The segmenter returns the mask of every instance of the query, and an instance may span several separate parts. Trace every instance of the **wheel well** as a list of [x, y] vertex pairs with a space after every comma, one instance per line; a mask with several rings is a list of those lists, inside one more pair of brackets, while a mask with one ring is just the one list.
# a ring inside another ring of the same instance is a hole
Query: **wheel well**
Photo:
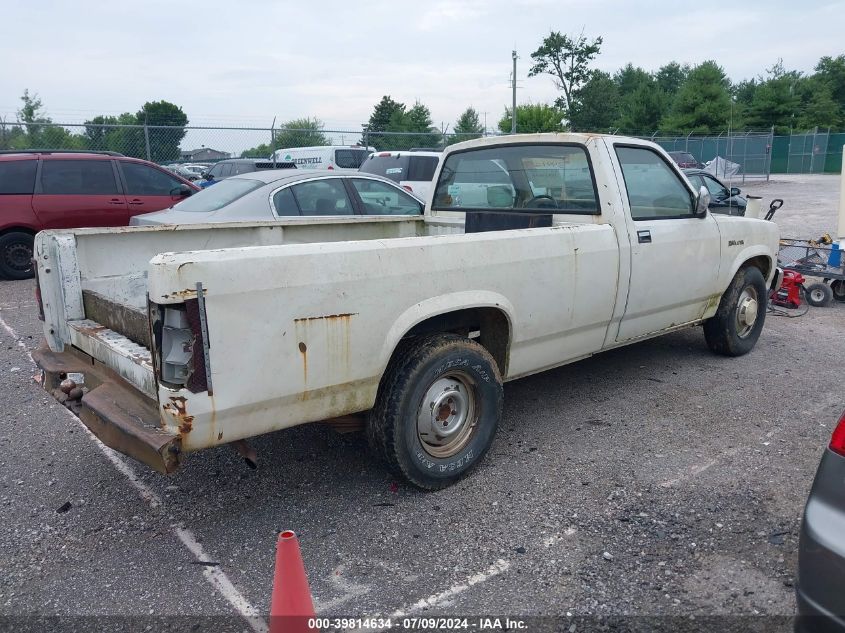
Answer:
[[19, 232], [28, 234], [34, 237], [37, 232], [29, 228], [12, 226], [13, 227], [8, 227], [4, 229], [0, 230], [0, 236], [10, 233], [15, 232]]
[[742, 268], [752, 266], [757, 267], [763, 275], [764, 279], [767, 279], [771, 271], [772, 264], [770, 258], [763, 255], [759, 255], [751, 258], [742, 264]]
[[468, 308], [433, 316], [419, 323], [406, 333], [404, 339], [427, 334], [444, 333], [454, 333], [473, 338], [491, 354], [496, 363], [503, 379], [507, 374], [510, 344], [510, 326], [508, 318], [504, 312], [496, 308]]

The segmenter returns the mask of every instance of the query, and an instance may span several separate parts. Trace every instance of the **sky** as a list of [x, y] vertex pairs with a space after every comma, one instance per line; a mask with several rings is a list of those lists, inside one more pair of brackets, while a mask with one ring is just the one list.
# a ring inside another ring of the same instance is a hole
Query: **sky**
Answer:
[[809, 1], [678, 2], [590, 0], [333, 1], [202, 0], [196, 3], [150, 0], [96, 2], [87, 0], [43, 1], [1, 0], [0, 27], [0, 116], [13, 121], [24, 88], [39, 94], [48, 116], [57, 122], [79, 122], [97, 115], [137, 111], [145, 101], [165, 99], [181, 106], [193, 125], [264, 126], [300, 117], [318, 117], [328, 129], [359, 130], [383, 94], [411, 106], [417, 99], [429, 107], [436, 126], [451, 125], [470, 104], [493, 129], [510, 101], [511, 50], [518, 51], [518, 103], [547, 103], [559, 96], [549, 76], [527, 77], [531, 54], [550, 30], [603, 38], [604, 44], [593, 66], [611, 72], [629, 62], [651, 71], [672, 60], [693, 64], [714, 58], [734, 81], [757, 76], [781, 58], [786, 68], [810, 73], [820, 56], [844, 54], [845, 1]]

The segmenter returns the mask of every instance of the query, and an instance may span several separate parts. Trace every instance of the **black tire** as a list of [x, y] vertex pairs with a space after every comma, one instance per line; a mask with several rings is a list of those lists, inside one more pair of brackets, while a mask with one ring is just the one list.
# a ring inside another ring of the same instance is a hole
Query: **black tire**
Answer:
[[824, 283], [818, 282], [804, 286], [805, 296], [808, 304], [815, 307], [826, 307], [833, 301], [834, 293], [830, 286]]
[[[704, 323], [705, 339], [709, 348], [715, 353], [728, 356], [741, 356], [751, 351], [759, 338], [765, 320], [768, 296], [765, 280], [760, 270], [752, 265], [739, 270], [721, 299], [716, 314]], [[756, 310], [752, 323], [750, 309]], [[754, 301], [754, 306], [750, 305], [749, 300]]]
[[841, 302], [845, 302], [845, 281], [841, 280], [834, 280], [831, 285], [832, 294], [834, 299]]
[[[431, 490], [441, 489], [456, 482], [480, 462], [492, 444], [501, 416], [503, 397], [502, 382], [497, 365], [487, 350], [468, 338], [451, 334], [439, 334], [411, 340], [397, 350], [382, 379], [376, 401], [367, 421], [367, 432], [370, 445], [394, 473], [420, 489]], [[435, 426], [448, 435], [441, 436], [434, 432]], [[430, 419], [425, 415], [426, 405], [430, 406]]]
[[0, 276], [14, 280], [27, 279], [33, 277], [33, 269], [32, 265], [34, 238], [31, 234], [15, 231], [0, 236]]

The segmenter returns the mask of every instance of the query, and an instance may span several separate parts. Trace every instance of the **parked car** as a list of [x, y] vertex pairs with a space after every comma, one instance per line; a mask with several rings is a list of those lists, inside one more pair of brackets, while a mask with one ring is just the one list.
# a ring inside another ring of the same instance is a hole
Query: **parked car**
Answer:
[[[423, 216], [385, 216], [280, 218], [279, 222], [204, 224], [40, 233], [35, 240], [46, 344], [34, 352], [46, 390], [67, 404], [107, 444], [164, 473], [179, 469], [186, 453], [233, 442], [246, 451], [242, 439], [299, 425], [340, 418], [365, 425], [374, 453], [410, 484], [429, 491], [450, 485], [479, 465], [491, 446], [502, 415], [503, 383], [666, 333], [701, 325], [707, 345], [716, 354], [738, 356], [752, 351], [766, 322], [766, 297], [783, 279], [777, 265], [778, 227], [772, 222], [710, 214], [706, 188], [695, 190], [660, 147], [643, 139], [588, 134], [526, 134], [466, 141], [446, 148]], [[331, 180], [324, 174], [278, 190], [277, 207], [288, 208], [283, 198], [327, 216], [356, 203], [356, 179], [379, 185], [373, 196], [395, 185], [360, 172]], [[497, 171], [503, 166], [510, 185], [489, 184], [486, 196], [466, 207], [457, 173]], [[262, 172], [227, 180], [194, 198], [198, 202], [237, 183], [247, 188], [276, 173]], [[72, 374], [90, 390], [76, 401], [59, 389], [59, 382]], [[46, 270], [79, 270], [77, 275], [46, 274]], [[660, 273], [672, 269], [672, 283], [660, 283]], [[257, 201], [269, 207], [270, 195]]]
[[219, 181], [230, 177], [262, 170], [281, 169], [295, 169], [296, 165], [290, 161], [286, 162], [277, 162], [269, 160], [246, 158], [239, 159], [226, 159], [218, 162], [207, 171], [202, 174], [203, 180], [199, 183], [201, 188], [206, 188]]
[[166, 164], [161, 166], [175, 174], [192, 182], [199, 180], [202, 177], [201, 172], [189, 169], [186, 166], [178, 164]]
[[323, 146], [288, 148], [276, 150], [270, 157], [270, 161], [274, 158], [278, 161], [291, 161], [300, 169], [309, 169], [349, 171], [357, 171], [361, 165], [371, 153], [377, 151], [372, 147], [366, 147], [358, 145], [350, 146]]
[[55, 151], [0, 152], [0, 276], [12, 279], [24, 279], [32, 276], [33, 235], [43, 229], [109, 226], [126, 226], [131, 216], [167, 208], [198, 190], [197, 186], [153, 163], [111, 152], [77, 152], [59, 150]]
[[305, 171], [262, 170], [231, 177], [166, 210], [133, 218], [132, 225], [166, 224], [189, 224], [193, 223], [272, 220], [284, 217], [364, 215], [422, 215], [424, 204], [388, 179], [370, 174], [342, 174], [331, 171]]
[[804, 512], [800, 536], [796, 593], [799, 616], [795, 628], [796, 632], [807, 633], [845, 633], [845, 486], [845, 414], [844, 412], [832, 434], [830, 442], [821, 459]]
[[682, 151], [671, 151], [667, 153], [677, 165], [682, 168], [696, 168], [700, 169], [704, 167], [704, 164], [700, 163], [691, 153]]
[[392, 180], [420, 198], [426, 200], [431, 189], [432, 179], [441, 155], [440, 151], [411, 151], [380, 152], [371, 154], [362, 164], [359, 171], [384, 176]]
[[712, 212], [733, 215], [745, 216], [747, 202], [745, 197], [741, 196], [741, 190], [736, 187], [727, 187], [717, 178], [705, 170], [699, 169], [682, 169], [684, 173], [693, 185], [697, 188], [703, 185], [707, 188], [711, 196], [709, 207]]

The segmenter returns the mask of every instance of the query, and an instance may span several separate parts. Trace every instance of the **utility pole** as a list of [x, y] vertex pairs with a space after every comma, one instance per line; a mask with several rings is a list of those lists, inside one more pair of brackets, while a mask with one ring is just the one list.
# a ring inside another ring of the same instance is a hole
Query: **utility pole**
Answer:
[[517, 65], [517, 53], [514, 49], [512, 52], [513, 65], [512, 78], [512, 120], [511, 133], [515, 134], [517, 130], [516, 115], [517, 117], [516, 93], [517, 85], [516, 81]]

